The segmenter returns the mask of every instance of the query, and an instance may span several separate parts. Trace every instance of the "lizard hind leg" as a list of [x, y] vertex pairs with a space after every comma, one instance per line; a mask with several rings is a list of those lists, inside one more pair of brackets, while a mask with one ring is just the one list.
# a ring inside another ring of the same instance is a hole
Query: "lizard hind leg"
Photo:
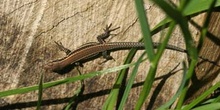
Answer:
[[111, 55], [110, 57], [110, 53], [111, 52], [106, 51], [102, 52], [102, 55], [105, 60], [106, 61], [101, 62], [103, 63], [107, 62], [109, 60], [114, 60], [115, 62], [115, 60]]
[[64, 51], [66, 54], [67, 55], [71, 53], [71, 49], [70, 51], [67, 47], [66, 49], [61, 42], [58, 42], [54, 41], [57, 46], [58, 46], [59, 50]]

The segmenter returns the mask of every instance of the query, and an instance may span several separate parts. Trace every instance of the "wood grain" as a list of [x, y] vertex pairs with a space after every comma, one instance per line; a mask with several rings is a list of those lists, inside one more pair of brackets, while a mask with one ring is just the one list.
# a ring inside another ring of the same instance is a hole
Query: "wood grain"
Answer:
[[212, 13], [209, 27], [208, 29], [209, 33], [207, 37], [205, 39], [199, 55], [215, 63], [211, 63], [207, 61], [205, 61], [200, 59], [195, 70], [195, 74], [192, 80], [192, 85], [190, 86], [186, 101], [186, 103], [188, 103], [200, 95], [206, 90], [215, 84], [215, 83], [220, 81], [219, 75], [220, 71], [220, 66], [219, 68], [220, 60], [220, 27], [219, 23], [220, 19], [220, 13], [217, 11]]
[[[50, 72], [45, 72], [42, 66], [47, 62], [64, 56], [65, 54], [59, 51], [54, 42], [55, 41], [62, 42], [64, 46], [70, 49], [74, 49], [88, 42], [96, 42], [96, 36], [102, 33], [105, 25], [112, 23], [114, 28], [120, 26], [121, 28], [114, 33], [118, 36], [113, 36], [108, 39], [107, 42], [128, 41], [138, 41], [141, 37], [141, 33], [133, 0], [62, 0], [5, 0], [0, 2], [0, 74], [0, 91], [29, 86], [38, 84], [40, 75], [42, 72], [44, 75], [44, 82], [54, 81], [59, 79], [63, 79], [67, 77], [79, 75], [75, 68], [67, 74], [61, 75]], [[155, 82], [150, 97], [146, 101], [142, 109], [154, 109], [163, 104], [173, 96], [177, 90], [182, 77], [181, 71], [175, 72], [181, 68], [181, 65], [177, 67], [177, 70], [172, 71], [176, 66], [185, 59], [185, 54], [173, 51], [167, 50], [164, 54], [158, 68]], [[101, 109], [106, 99], [110, 89], [112, 88], [118, 73], [113, 73], [88, 79], [84, 81], [85, 87], [83, 94], [80, 97], [77, 104], [77, 109]], [[74, 92], [79, 86], [79, 82], [76, 82], [47, 89], [43, 91], [43, 104], [42, 109], [61, 109], [68, 103]], [[37, 95], [37, 91], [11, 96], [0, 99], [0, 108], [11, 109], [36, 109]], [[128, 52], [129, 51], [119, 51], [110, 54], [117, 60], [115, 61], [109, 61], [103, 64], [103, 59], [99, 58], [84, 64], [84, 68], [80, 68], [81, 72], [84, 74], [95, 71], [103, 70], [109, 68], [122, 64]], [[136, 103], [139, 94], [142, 89], [143, 80], [145, 79], [149, 66], [149, 62], [144, 62], [139, 69], [134, 86], [124, 109], [132, 109]], [[160, 21], [164, 18], [164, 16], [161, 11], [153, 4], [146, 0], [145, 2], [145, 6], [147, 14], [151, 27], [155, 26]], [[180, 47], [184, 48], [183, 38], [179, 29], [176, 29], [169, 43]], [[161, 33], [154, 35], [153, 40], [159, 41]], [[136, 61], [138, 57], [144, 51], [139, 51], [133, 60]], [[192, 33], [195, 37], [198, 33]]]

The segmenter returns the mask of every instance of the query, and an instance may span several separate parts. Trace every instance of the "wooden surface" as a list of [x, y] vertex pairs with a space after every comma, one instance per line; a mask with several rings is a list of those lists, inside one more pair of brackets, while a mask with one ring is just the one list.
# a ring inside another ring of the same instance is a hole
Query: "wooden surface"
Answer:
[[[55, 41], [62, 42], [64, 46], [70, 49], [74, 49], [88, 42], [97, 42], [96, 36], [103, 33], [103, 28], [108, 24], [112, 23], [114, 28], [119, 26], [122, 27], [114, 32], [118, 36], [113, 36], [108, 39], [107, 42], [127, 41], [137, 41], [141, 38], [141, 34], [133, 0], [119, 0], [115, 1], [109, 0], [81, 0], [83, 1], [75, 0], [21, 0], [6, 0], [0, 2], [0, 67], [0, 91], [29, 86], [38, 84], [39, 78], [42, 72], [44, 75], [44, 82], [53, 81], [71, 76], [75, 76], [79, 74], [75, 69], [67, 74], [61, 75], [51, 72], [45, 72], [42, 66], [49, 61], [63, 57], [65, 54], [59, 51], [54, 42]], [[178, 88], [182, 75], [180, 70], [182, 65], [178, 66], [173, 72], [172, 70], [185, 59], [185, 54], [174, 51], [167, 50], [164, 54], [158, 68], [155, 82], [150, 97], [143, 106], [143, 109], [148, 109], [155, 108], [163, 104], [173, 96]], [[116, 78], [117, 74], [113, 73], [88, 79], [84, 81], [85, 85], [85, 89], [77, 105], [77, 109], [100, 109], [105, 101], [109, 91], [112, 87]], [[49, 88], [43, 91], [43, 104], [42, 109], [61, 109], [66, 105], [76, 89], [79, 87], [79, 82]], [[0, 99], [0, 107], [11, 108], [34, 109], [37, 101], [37, 91], [16, 95]], [[109, 61], [103, 64], [104, 59], [100, 58], [85, 63], [83, 68], [79, 70], [84, 74], [113, 67], [122, 64], [128, 52], [127, 50], [125, 51], [118, 51], [111, 54], [115, 60]], [[139, 94], [141, 90], [142, 83], [146, 76], [150, 64], [146, 62], [141, 65], [135, 81], [135, 85], [126, 104], [125, 109], [132, 109], [136, 103]], [[155, 26], [164, 16], [160, 10], [153, 4], [146, 1], [145, 6], [148, 17], [151, 27]], [[183, 38], [180, 31], [177, 28], [169, 44], [172, 44], [184, 48]], [[158, 42], [160, 34], [154, 35], [154, 40]], [[136, 55], [134, 61], [135, 61], [143, 51], [139, 51]], [[197, 31], [191, 31], [194, 37], [198, 36]]]
[[192, 84], [189, 88], [189, 93], [188, 91], [186, 102], [188, 102], [192, 100], [200, 95], [209, 88], [215, 84], [220, 81], [220, 75], [219, 77], [220, 69], [220, 30], [220, 24], [219, 26], [220, 18], [220, 14], [217, 10], [211, 14], [210, 24], [208, 29], [209, 33], [207, 37], [205, 39], [199, 55], [207, 59], [213, 63], [200, 59], [195, 70], [195, 74], [192, 79]]

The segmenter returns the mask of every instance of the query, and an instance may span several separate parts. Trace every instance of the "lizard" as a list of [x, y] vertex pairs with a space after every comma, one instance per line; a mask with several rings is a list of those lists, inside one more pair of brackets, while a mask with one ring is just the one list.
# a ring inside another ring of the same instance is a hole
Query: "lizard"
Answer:
[[[98, 42], [93, 42], [87, 43], [83, 45], [77, 49], [73, 51], [70, 50], [66, 48], [62, 45], [62, 43], [55, 42], [58, 46], [60, 50], [64, 51], [67, 55], [65, 57], [58, 60], [55, 60], [46, 64], [44, 68], [47, 70], [52, 71], [54, 72], [59, 71], [72, 64], [78, 65], [82, 65], [81, 62], [86, 60], [92, 57], [94, 57], [101, 53], [102, 55], [106, 60], [107, 61], [113, 59], [109, 52], [111, 51], [118, 50], [129, 49], [133, 48], [144, 49], [144, 43], [142, 42], [106, 42], [105, 39], [112, 35], [111, 32], [121, 27], [119, 27], [112, 29], [110, 29], [112, 25], [111, 23], [110, 25], [106, 25], [106, 28], [104, 29], [104, 33], [99, 35], [97, 38]], [[187, 51], [186, 50], [173, 45], [166, 45], [166, 49], [174, 50], [177, 51], [185, 53], [187, 53]], [[156, 48], [162, 43], [153, 42], [153, 47]]]

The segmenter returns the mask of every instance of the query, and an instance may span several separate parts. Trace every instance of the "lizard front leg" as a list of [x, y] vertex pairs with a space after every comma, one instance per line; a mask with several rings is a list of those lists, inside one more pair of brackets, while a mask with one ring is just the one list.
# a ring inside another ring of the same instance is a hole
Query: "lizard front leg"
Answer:
[[103, 44], [104, 42], [105, 44], [105, 40], [103, 40], [107, 38], [111, 35], [115, 35], [113, 34], [111, 34], [111, 32], [116, 30], [120, 28], [121, 27], [117, 27], [113, 29], [110, 29], [112, 25], [111, 23], [110, 25], [106, 25], [106, 28], [102, 30], [104, 30], [104, 33], [98, 36], [97, 38], [98, 42]]

